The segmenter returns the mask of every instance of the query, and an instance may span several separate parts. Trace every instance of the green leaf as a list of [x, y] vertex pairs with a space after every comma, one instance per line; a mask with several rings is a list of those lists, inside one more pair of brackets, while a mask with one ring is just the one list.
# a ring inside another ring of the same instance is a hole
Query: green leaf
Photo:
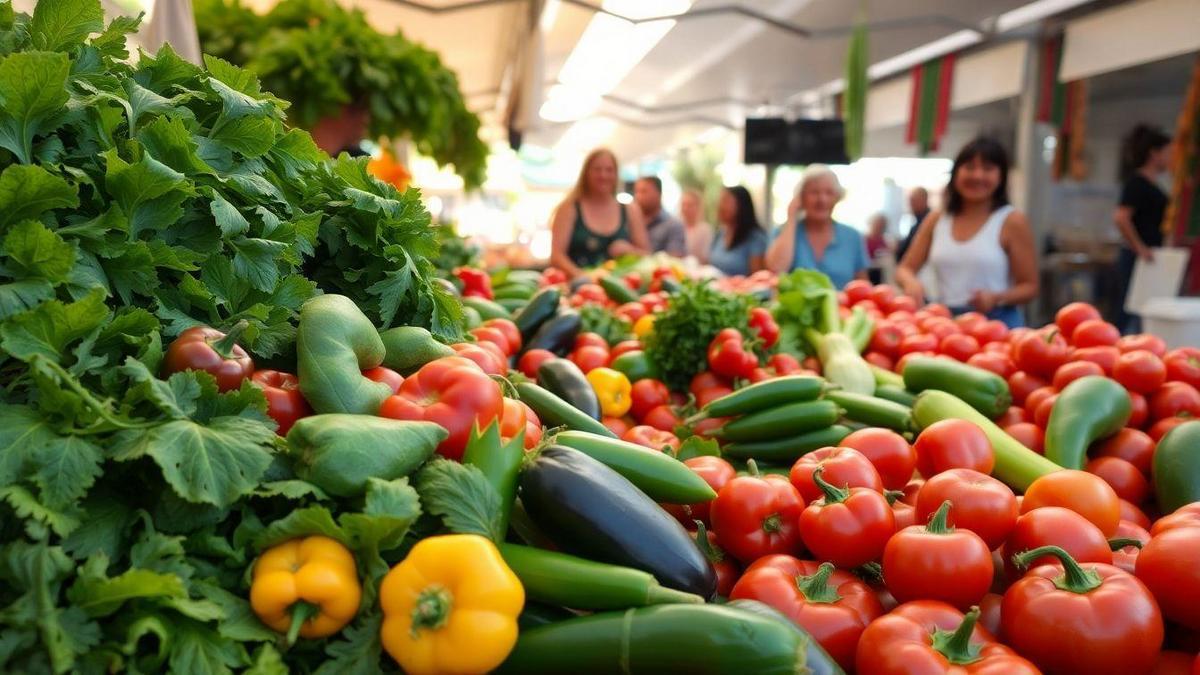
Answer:
[[329, 510], [321, 506], [312, 506], [301, 509], [294, 510], [284, 517], [271, 523], [254, 541], [255, 548], [260, 551], [291, 539], [316, 535], [321, 535], [332, 538], [344, 544], [349, 544], [349, 539], [344, 531], [335, 523]]
[[328, 155], [319, 149], [307, 131], [296, 129], [291, 129], [277, 140], [274, 146], [270, 151], [270, 156], [277, 161], [282, 170], [282, 177], [289, 180], [294, 180], [300, 178], [301, 174], [312, 170], [318, 163], [328, 160]]
[[31, 492], [24, 488], [16, 485], [11, 485], [0, 489], [0, 495], [14, 510], [20, 518], [32, 520], [45, 525], [62, 538], [72, 533], [80, 524], [80, 518], [84, 515], [76, 509], [56, 510], [40, 503]]
[[210, 204], [210, 210], [223, 235], [227, 237], [244, 233], [249, 230], [250, 224], [243, 215], [228, 201], [218, 192], [214, 191], [212, 200]]
[[75, 261], [75, 249], [57, 234], [51, 231], [38, 221], [26, 220], [13, 225], [3, 240], [4, 253], [8, 255], [11, 272], [19, 278], [39, 278], [55, 284], [66, 283]]
[[30, 462], [33, 468], [33, 481], [40, 489], [42, 498], [50, 507], [59, 508], [67, 506], [82, 496], [92, 485], [101, 473], [102, 452], [99, 446], [83, 437], [73, 436], [59, 436], [50, 442], [42, 445], [31, 453]]
[[[0, 146], [11, 151], [24, 164], [33, 163], [33, 138], [57, 129], [69, 97], [66, 86], [69, 69], [68, 57], [62, 53], [24, 52], [12, 54], [0, 61]], [[60, 0], [67, 3], [73, 0]]]
[[233, 269], [239, 275], [247, 279], [254, 288], [268, 293], [274, 289], [280, 275], [278, 267], [279, 257], [288, 247], [285, 243], [266, 239], [241, 237], [230, 243], [234, 250]]
[[81, 45], [89, 35], [103, 30], [103, 12], [99, 0], [41, 0], [35, 5], [30, 28], [34, 48], [50, 51], [69, 51]]
[[52, 174], [42, 167], [35, 165], [27, 166], [13, 165], [6, 168], [0, 175], [0, 227], [26, 219], [35, 219], [47, 211], [62, 208], [74, 208], [78, 206], [77, 188], [61, 177]]
[[405, 534], [421, 513], [420, 501], [417, 493], [409, 484], [407, 478], [386, 481], [375, 478], [369, 478], [363, 512], [342, 514], [338, 522], [354, 543], [352, 548], [359, 549], [365, 548], [373, 552], [390, 550], [398, 547]]
[[171, 645], [169, 661], [171, 671], [193, 675], [224, 675], [232, 672], [232, 668], [241, 666], [247, 660], [244, 649], [240, 644], [220, 637], [218, 633], [201, 623], [183, 618], [175, 626], [175, 638]]
[[111, 560], [115, 560], [127, 551], [125, 531], [133, 517], [133, 510], [115, 494], [93, 490], [82, 504], [82, 509], [87, 515], [87, 526], [76, 530], [63, 540], [62, 547], [75, 558], [84, 559], [96, 554], [103, 554]]
[[53, 286], [48, 282], [42, 279], [28, 279], [4, 284], [0, 284], [0, 321], [30, 309], [53, 296]]
[[242, 673], [245, 675], [288, 675], [289, 671], [278, 651], [270, 644], [264, 644], [255, 652], [251, 666]]
[[146, 152], [137, 163], [130, 164], [121, 159], [114, 149], [102, 154], [106, 163], [105, 184], [108, 191], [122, 207], [126, 214], [133, 214], [139, 205], [185, 187], [188, 183], [185, 176], [174, 169], [159, 161]]
[[136, 599], [163, 598], [187, 598], [187, 593], [181, 579], [177, 576], [140, 569], [130, 569], [115, 577], [109, 577], [104, 573], [109, 562], [103, 555], [88, 560], [76, 581], [67, 592], [67, 597], [73, 605], [81, 609], [92, 618], [108, 616], [119, 610], [125, 602]]
[[196, 371], [185, 371], [172, 374], [167, 380], [158, 379], [140, 360], [129, 357], [120, 368], [120, 372], [130, 379], [133, 385], [126, 394], [126, 401], [144, 400], [151, 403], [171, 419], [187, 419], [195, 413], [202, 390], [201, 378], [205, 378], [210, 390], [215, 390], [215, 383], [211, 380], [212, 376], [206, 373], [202, 374]]
[[279, 636], [263, 624], [253, 612], [249, 603], [245, 598], [234, 594], [213, 583], [203, 581], [194, 584], [195, 591], [204, 598], [216, 604], [221, 610], [225, 618], [218, 623], [218, 631], [222, 637], [232, 640], [244, 642], [249, 641], [273, 641]]
[[22, 478], [26, 470], [26, 466], [33, 454], [39, 452], [46, 446], [54, 442], [58, 437], [49, 423], [30, 407], [0, 403], [0, 486], [8, 485]]
[[114, 438], [113, 457], [121, 462], [148, 455], [159, 465], [167, 482], [180, 496], [189, 501], [227, 507], [252, 490], [271, 461], [270, 451], [275, 435], [273, 429], [258, 421], [239, 417], [217, 417], [206, 425], [187, 420], [174, 420], [146, 430], [123, 431]]
[[[138, 132], [137, 139], [141, 142], [147, 153], [172, 169], [186, 175], [213, 174], [213, 170], [198, 154], [198, 143], [188, 130], [183, 120], [179, 117], [163, 115], [157, 118]], [[171, 110], [174, 102], [163, 98], [165, 110]], [[148, 95], [158, 96], [148, 90], [137, 87]], [[133, 104], [136, 115], [138, 102], [134, 100]], [[129, 80], [130, 86], [138, 87]]]
[[697, 436], [691, 436], [684, 441], [675, 455], [680, 462], [694, 457], [705, 456], [710, 456], [721, 457], [720, 445], [714, 439], [707, 439]]
[[267, 498], [279, 496], [292, 500], [299, 500], [310, 497], [319, 500], [328, 500], [329, 496], [315, 485], [299, 479], [287, 479], [289, 480], [273, 481], [264, 483], [254, 490], [253, 495], [257, 497]]
[[247, 157], [259, 157], [265, 154], [273, 147], [275, 139], [281, 128], [280, 122], [268, 117], [239, 117], [219, 127], [219, 131], [211, 136], [214, 140]]
[[314, 295], [316, 288], [316, 284], [300, 275], [291, 275], [281, 280], [272, 293], [270, 300], [271, 304], [289, 309], [297, 312], [303, 303]]
[[104, 293], [97, 288], [80, 300], [69, 304], [56, 300], [45, 302], [34, 309], [10, 318], [0, 325], [0, 346], [13, 357], [27, 361], [36, 355], [41, 355], [53, 361], [58, 361], [67, 345], [84, 337], [108, 320], [110, 313], [104, 302]]
[[322, 663], [316, 671], [316, 675], [373, 675], [380, 672], [380, 661], [382, 649], [380, 634], [382, 623], [382, 616], [379, 610], [375, 609], [364, 615], [343, 631], [344, 639], [329, 642], [325, 650], [329, 658]]
[[503, 541], [505, 534], [500, 527], [500, 496], [477, 467], [465, 465], [445, 459], [435, 459], [426, 465], [417, 476], [417, 488], [421, 502], [428, 512], [440, 516], [450, 532], [479, 534], [497, 542]]

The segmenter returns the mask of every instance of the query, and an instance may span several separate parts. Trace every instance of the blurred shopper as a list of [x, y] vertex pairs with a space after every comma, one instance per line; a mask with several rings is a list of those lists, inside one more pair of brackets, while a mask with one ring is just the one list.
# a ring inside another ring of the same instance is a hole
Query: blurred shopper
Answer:
[[817, 269], [827, 275], [839, 289], [854, 278], [867, 279], [868, 258], [861, 234], [853, 227], [832, 220], [832, 211], [837, 202], [845, 195], [836, 175], [824, 165], [811, 165], [805, 170], [797, 190], [797, 214], [779, 228], [766, 254], [766, 266], [773, 271], [782, 274], [797, 268]]
[[1125, 333], [1140, 332], [1140, 317], [1126, 313], [1124, 306], [1136, 260], [1140, 258], [1149, 262], [1154, 260], [1153, 248], [1163, 246], [1162, 224], [1169, 198], [1155, 181], [1168, 168], [1170, 137], [1159, 129], [1140, 123], [1124, 138], [1120, 163], [1123, 186], [1114, 218], [1122, 238], [1117, 264], [1120, 304], [1118, 308], [1116, 325]]
[[656, 176], [643, 176], [635, 182], [634, 200], [644, 215], [651, 250], [655, 252], [664, 252], [676, 257], [686, 256], [687, 249], [686, 236], [683, 223], [666, 212], [662, 207], [662, 181]]
[[898, 284], [919, 303], [925, 302], [925, 291], [916, 274], [928, 263], [934, 272], [940, 301], [956, 314], [976, 310], [1013, 328], [1024, 324], [1019, 305], [1034, 299], [1038, 290], [1038, 276], [1032, 231], [1025, 216], [1009, 204], [1007, 192], [1008, 158], [1003, 146], [990, 138], [977, 138], [964, 146], [954, 161], [948, 186], [945, 211], [932, 211], [920, 225], [912, 245], [901, 261], [896, 274]]
[[710, 250], [714, 236], [713, 227], [703, 219], [703, 200], [700, 192], [689, 188], [682, 195], [680, 205], [680, 216], [685, 228], [687, 254], [695, 258], [702, 263], [708, 263]]
[[868, 278], [874, 284], [882, 284], [883, 270], [882, 258], [886, 257], [891, 251], [891, 243], [886, 234], [888, 221], [885, 213], [877, 213], [871, 216], [868, 225], [868, 234], [865, 241], [870, 265], [868, 269]]
[[902, 259], [915, 238], [920, 225], [928, 215], [930, 210], [928, 204], [928, 191], [922, 187], [916, 187], [909, 194], [909, 204], [914, 220], [913, 225], [898, 247], [896, 254], [897, 261]]
[[710, 264], [729, 276], [741, 275], [747, 276], [764, 268], [764, 256], [767, 246], [767, 235], [758, 222], [751, 196], [747, 189], [741, 186], [723, 188], [718, 202], [717, 217], [720, 231], [712, 242], [709, 257]]
[[645, 254], [649, 252], [649, 243], [642, 215], [636, 205], [621, 205], [616, 198], [618, 181], [617, 162], [613, 153], [605, 148], [592, 151], [585, 159], [575, 187], [557, 207], [552, 220], [552, 237], [551, 264], [563, 270], [572, 277], [579, 276], [585, 267], [593, 267], [610, 258], [628, 254]]

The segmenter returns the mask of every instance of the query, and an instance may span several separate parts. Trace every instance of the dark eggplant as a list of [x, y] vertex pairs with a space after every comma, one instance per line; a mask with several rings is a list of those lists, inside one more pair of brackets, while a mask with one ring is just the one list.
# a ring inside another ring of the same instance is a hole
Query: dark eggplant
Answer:
[[596, 421], [601, 419], [601, 408], [597, 395], [581, 369], [572, 361], [565, 359], [550, 359], [537, 368], [538, 384]]
[[549, 287], [539, 291], [531, 297], [523, 308], [513, 316], [513, 320], [522, 334], [522, 339], [527, 342], [536, 334], [541, 325], [556, 315], [559, 309], [561, 293], [556, 287]]
[[716, 574], [711, 564], [682, 525], [625, 478], [597, 460], [570, 448], [555, 445], [545, 449], [524, 469], [520, 482], [521, 500], [526, 512], [541, 531], [564, 551], [590, 559], [640, 569], [653, 575], [664, 586], [710, 599], [716, 594]]
[[573, 310], [567, 310], [549, 319], [542, 324], [534, 335], [524, 346], [524, 351], [535, 349], [546, 349], [560, 356], [564, 355], [572, 348], [575, 338], [579, 332], [582, 324], [581, 314]]

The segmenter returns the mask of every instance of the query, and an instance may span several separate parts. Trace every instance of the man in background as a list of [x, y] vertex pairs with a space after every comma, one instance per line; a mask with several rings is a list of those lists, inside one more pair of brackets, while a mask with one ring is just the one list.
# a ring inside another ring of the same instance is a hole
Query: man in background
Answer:
[[912, 227], [898, 247], [896, 254], [897, 263], [901, 260], [913, 241], [921, 224], [929, 214], [930, 210], [928, 204], [928, 193], [924, 187], [916, 187], [909, 193], [909, 201], [910, 209], [915, 219]]
[[657, 176], [644, 176], [637, 180], [634, 187], [634, 199], [646, 219], [646, 227], [652, 250], [656, 252], [662, 251], [676, 257], [684, 257], [687, 253], [686, 231], [682, 222], [665, 212], [662, 207], [662, 182]]

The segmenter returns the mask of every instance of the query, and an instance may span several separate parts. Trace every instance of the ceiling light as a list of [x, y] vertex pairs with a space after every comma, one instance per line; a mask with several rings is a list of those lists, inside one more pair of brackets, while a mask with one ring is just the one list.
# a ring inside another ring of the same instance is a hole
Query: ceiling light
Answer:
[[539, 27], [543, 33], [547, 33], [551, 31], [556, 21], [561, 4], [561, 0], [546, 0], [539, 21]]
[[611, 118], [603, 117], [594, 117], [578, 121], [565, 131], [557, 143], [555, 149], [564, 153], [589, 151], [609, 140], [616, 129], [618, 123]]
[[588, 88], [557, 84], [550, 88], [545, 100], [539, 111], [540, 116], [547, 121], [556, 122], [570, 122], [589, 116], [597, 110], [601, 101], [600, 95], [593, 90]]
[[995, 27], [996, 32], [1001, 33], [1035, 22], [1064, 11], [1092, 2], [1094, 0], [1037, 0], [997, 16]]

